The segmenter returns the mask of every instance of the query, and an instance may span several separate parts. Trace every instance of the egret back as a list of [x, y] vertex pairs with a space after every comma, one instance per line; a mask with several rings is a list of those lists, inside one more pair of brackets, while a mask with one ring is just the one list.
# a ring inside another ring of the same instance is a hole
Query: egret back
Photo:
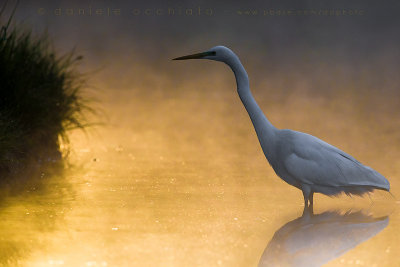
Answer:
[[281, 140], [278, 154], [280, 157], [281, 168], [285, 169], [285, 174], [302, 184], [306, 184], [310, 186], [313, 192], [320, 192], [329, 195], [333, 195], [341, 193], [361, 195], [375, 189], [390, 190], [390, 185], [386, 178], [376, 171], [369, 167], [364, 165], [350, 155], [335, 147], [311, 135], [290, 130], [281, 130], [279, 135]]

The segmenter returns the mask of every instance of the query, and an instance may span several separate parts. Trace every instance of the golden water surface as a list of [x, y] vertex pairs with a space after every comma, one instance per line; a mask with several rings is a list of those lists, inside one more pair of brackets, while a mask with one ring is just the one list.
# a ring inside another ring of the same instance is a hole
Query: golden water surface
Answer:
[[[303, 200], [301, 192], [279, 180], [263, 156], [250, 121], [233, 88], [233, 83], [221, 87], [215, 80], [216, 89], [208, 89], [200, 82], [197, 87], [186, 83], [187, 90], [167, 92], [161, 88], [140, 91], [124, 90], [103, 90], [99, 96], [104, 116], [102, 125], [88, 129], [87, 133], [75, 132], [71, 134], [71, 146], [68, 160], [70, 165], [61, 176], [44, 178], [41, 186], [28, 188], [20, 193], [2, 197], [0, 205], [0, 266], [322, 266], [400, 266], [399, 251], [400, 216], [398, 200], [381, 191], [364, 198], [343, 196], [333, 199], [316, 194], [314, 216], [302, 216]], [[281, 128], [290, 128], [311, 133], [339, 147], [380, 172], [390, 180], [394, 197], [400, 198], [399, 181], [400, 167], [397, 132], [384, 110], [377, 111], [382, 119], [378, 120], [361, 108], [354, 110], [340, 100], [357, 98], [351, 94], [338, 99], [317, 97], [299, 92], [285, 96], [278, 106], [259, 88], [254, 93], [262, 108], [274, 124]]]

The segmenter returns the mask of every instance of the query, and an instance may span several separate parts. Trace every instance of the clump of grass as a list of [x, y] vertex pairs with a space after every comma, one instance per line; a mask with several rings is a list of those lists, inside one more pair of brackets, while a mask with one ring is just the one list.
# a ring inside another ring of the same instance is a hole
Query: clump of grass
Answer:
[[66, 132], [71, 129], [85, 127], [86, 123], [84, 112], [90, 109], [81, 94], [85, 83], [82, 75], [75, 71], [76, 64], [83, 57], [75, 55], [74, 51], [62, 56], [57, 56], [48, 36], [44, 34], [38, 37], [33, 36], [32, 32], [21, 27], [16, 26], [10, 27], [9, 21], [1, 26], [0, 39], [0, 175], [7, 174], [24, 167], [27, 161], [34, 159], [38, 161], [53, 160], [61, 159], [60, 142], [68, 143]]

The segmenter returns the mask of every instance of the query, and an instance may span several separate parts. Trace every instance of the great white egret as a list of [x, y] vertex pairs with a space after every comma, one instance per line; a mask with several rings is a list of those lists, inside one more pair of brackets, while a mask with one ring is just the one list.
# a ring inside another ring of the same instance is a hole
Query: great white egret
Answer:
[[331, 196], [342, 193], [360, 195], [378, 189], [389, 191], [390, 185], [387, 179], [371, 168], [362, 164], [350, 155], [331, 145], [311, 135], [304, 133], [287, 129], [276, 129], [265, 116], [253, 97], [249, 87], [249, 81], [247, 73], [236, 54], [228, 48], [223, 46], [216, 46], [204, 52], [176, 58], [172, 60], [205, 59], [224, 62], [231, 68], [235, 76], [237, 85], [237, 91], [242, 102], [247, 111], [252, 122], [262, 149], [269, 163], [279, 177], [289, 184], [303, 191], [305, 207], [313, 207], [313, 193], [320, 193]]

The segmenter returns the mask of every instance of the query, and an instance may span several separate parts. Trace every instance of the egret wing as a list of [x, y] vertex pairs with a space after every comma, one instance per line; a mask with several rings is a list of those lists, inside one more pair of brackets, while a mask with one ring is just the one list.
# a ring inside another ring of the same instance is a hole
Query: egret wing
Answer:
[[313, 136], [293, 131], [293, 133], [290, 144], [291, 148], [284, 162], [286, 170], [296, 179], [302, 183], [312, 184], [324, 186], [338, 187], [343, 186], [370, 186], [377, 187], [389, 190], [389, 182], [380, 174], [371, 168], [362, 164], [351, 156], [337, 148]]

